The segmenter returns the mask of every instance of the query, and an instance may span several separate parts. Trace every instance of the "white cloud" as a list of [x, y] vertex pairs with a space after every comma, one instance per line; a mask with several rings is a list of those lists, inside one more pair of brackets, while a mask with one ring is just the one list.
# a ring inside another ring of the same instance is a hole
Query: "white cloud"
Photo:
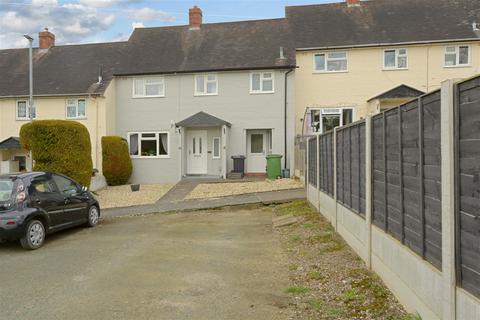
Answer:
[[133, 3], [139, 2], [142, 0], [79, 0], [79, 4], [80, 3], [86, 6], [97, 7], [102, 8], [115, 6], [120, 5], [127, 5]]
[[132, 29], [139, 28], [143, 28], [146, 26], [142, 23], [144, 22], [133, 22], [132, 25]]
[[59, 4], [56, 0], [33, 0], [30, 4], [26, 3], [4, 4], [0, 3], [0, 30], [2, 30], [2, 37], [0, 40], [0, 48], [25, 47], [22, 35], [27, 34], [35, 35], [46, 27], [55, 34], [57, 43], [77, 43], [87, 38], [92, 37], [108, 29], [113, 25], [115, 18], [114, 14], [102, 12], [92, 7], [88, 7], [82, 4], [74, 3]]
[[137, 9], [133, 9], [129, 10], [131, 14], [131, 15], [135, 20], [146, 21], [154, 21], [171, 22], [175, 20], [175, 17], [163, 11], [159, 10], [151, 9], [153, 8], [143, 7], [145, 8]]

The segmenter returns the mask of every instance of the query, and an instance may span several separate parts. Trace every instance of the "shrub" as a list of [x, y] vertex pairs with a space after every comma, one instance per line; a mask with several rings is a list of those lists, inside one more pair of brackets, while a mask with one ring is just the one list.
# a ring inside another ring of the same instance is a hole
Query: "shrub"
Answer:
[[122, 185], [127, 183], [132, 173], [132, 165], [127, 142], [119, 136], [104, 136], [101, 141], [102, 145], [102, 161], [103, 173], [107, 181], [107, 185]]
[[91, 155], [91, 145], [89, 133], [86, 127], [78, 122], [62, 120], [38, 120], [25, 124], [21, 127], [20, 134], [20, 138], [22, 146], [32, 152], [32, 157], [35, 162], [33, 170], [55, 172], [65, 174], [83, 185], [88, 187], [90, 184], [93, 167]]

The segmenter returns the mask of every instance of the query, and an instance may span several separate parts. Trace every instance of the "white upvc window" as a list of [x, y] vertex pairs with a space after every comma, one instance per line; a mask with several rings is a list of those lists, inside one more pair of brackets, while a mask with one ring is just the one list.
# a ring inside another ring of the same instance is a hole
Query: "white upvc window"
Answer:
[[470, 45], [458, 45], [456, 46], [449, 46], [445, 47], [444, 67], [455, 67], [470, 66]]
[[142, 98], [161, 97], [165, 97], [165, 81], [163, 76], [158, 76], [154, 77], [133, 78], [133, 93], [132, 98]]
[[86, 99], [67, 99], [66, 102], [66, 119], [85, 119], [86, 117]]
[[254, 72], [250, 74], [250, 93], [273, 93], [274, 91], [274, 73], [272, 72]]
[[350, 107], [345, 107], [341, 108], [327, 108], [311, 109], [311, 123], [312, 131], [316, 133], [323, 133], [334, 129], [334, 128], [352, 123], [354, 118], [354, 109]]
[[407, 49], [403, 48], [398, 48], [400, 49], [385, 49], [384, 52], [384, 56], [383, 63], [384, 69], [389, 70], [396, 70], [407, 69], [408, 67], [408, 56]]
[[221, 138], [219, 137], [214, 137], [213, 139], [212, 150], [213, 148], [212, 157], [214, 159], [220, 159], [221, 157]]
[[195, 75], [195, 85], [194, 94], [195, 96], [212, 95], [217, 95], [218, 93], [218, 79], [217, 74], [199, 74]]
[[330, 52], [314, 54], [314, 72], [323, 73], [327, 73], [344, 72], [348, 72], [348, 61], [347, 52], [343, 51], [336, 51], [334, 52]]
[[[26, 120], [35, 119], [36, 117], [36, 110], [35, 103], [32, 108], [29, 108], [29, 101], [27, 100], [17, 100], [16, 103], [16, 120]], [[29, 116], [31, 115], [32, 117]]]
[[160, 132], [134, 132], [128, 133], [129, 151], [131, 158], [169, 158], [169, 132], [165, 131]]

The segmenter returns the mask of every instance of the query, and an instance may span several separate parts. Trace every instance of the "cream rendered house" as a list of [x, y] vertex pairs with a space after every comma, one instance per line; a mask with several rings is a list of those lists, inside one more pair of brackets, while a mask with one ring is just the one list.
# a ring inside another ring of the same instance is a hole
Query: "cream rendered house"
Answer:
[[451, 1], [447, 0], [374, 0], [368, 1], [348, 0], [342, 3], [287, 7], [285, 12], [295, 35], [296, 58], [297, 68], [295, 77], [296, 135], [301, 136], [327, 131], [338, 125], [343, 125], [405, 102], [422, 94], [439, 88], [442, 81], [454, 78], [466, 78], [480, 73], [480, 3], [476, 0]]
[[[85, 125], [89, 131], [92, 145], [92, 158], [94, 167], [101, 171], [101, 137], [105, 135], [114, 134], [115, 126], [114, 106], [115, 102], [115, 87], [112, 72], [112, 66], [119, 62], [120, 50], [125, 43], [55, 46], [53, 34], [47, 31], [39, 33], [40, 47], [34, 50], [34, 102], [31, 110], [33, 119], [59, 119], [77, 121]], [[30, 121], [30, 117], [28, 105], [28, 49], [22, 49], [0, 50], [0, 115], [0, 173], [30, 170], [33, 165], [28, 152], [22, 148], [19, 142], [19, 132], [22, 125]]]

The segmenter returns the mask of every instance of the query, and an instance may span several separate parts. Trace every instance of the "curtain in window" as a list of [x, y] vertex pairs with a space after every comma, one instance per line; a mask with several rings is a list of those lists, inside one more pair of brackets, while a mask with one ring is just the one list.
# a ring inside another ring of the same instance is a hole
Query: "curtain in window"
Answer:
[[130, 136], [130, 155], [138, 155], [138, 134], [133, 134], [131, 135]]
[[164, 133], [160, 134], [159, 133], [160, 138], [160, 142], [159, 151], [160, 155], [168, 155], [168, 134]]

